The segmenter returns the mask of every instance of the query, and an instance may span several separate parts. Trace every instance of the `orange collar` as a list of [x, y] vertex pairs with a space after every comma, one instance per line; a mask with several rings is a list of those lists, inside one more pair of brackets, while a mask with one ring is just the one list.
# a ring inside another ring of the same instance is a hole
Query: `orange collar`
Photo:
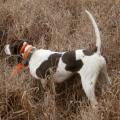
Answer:
[[[31, 45], [31, 48], [30, 46], [26, 52], [25, 51], [23, 57], [23, 61], [22, 62], [17, 64], [13, 70], [11, 74], [11, 78], [10, 76], [11, 79], [14, 75], [15, 76], [20, 72], [21, 72], [24, 67], [27, 66], [26, 64], [29, 54], [33, 48]], [[24, 45], [21, 50], [21, 51], [19, 52], [24, 51], [26, 45]], [[25, 62], [25, 63], [24, 64], [24, 62]]]
[[[33, 47], [32, 46], [28, 48], [28, 50], [26, 52], [25, 49], [27, 47], [28, 44], [26, 43], [25, 45], [22, 46], [22, 48], [20, 49], [20, 53], [21, 55], [23, 54], [23, 60], [26, 60], [29, 54]], [[25, 51], [25, 52], [24, 51]]]
[[27, 51], [24, 52], [23, 59], [26, 60], [30, 52], [33, 48], [32, 46], [30, 47], [29, 47]]
[[28, 44], [26, 42], [25, 46], [24, 44], [20, 50], [20, 54], [22, 54], [23, 53], [25, 49]]

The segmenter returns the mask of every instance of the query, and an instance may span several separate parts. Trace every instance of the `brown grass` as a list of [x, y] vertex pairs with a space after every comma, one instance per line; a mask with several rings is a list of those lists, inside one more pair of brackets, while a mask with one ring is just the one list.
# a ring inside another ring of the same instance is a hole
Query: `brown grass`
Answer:
[[[119, 61], [120, 53], [120, 13], [120, 4], [119, 0], [112, 1], [108, 0], [42, 0], [0, 0], [0, 67], [0, 120], [67, 120], [120, 120], [120, 59]], [[49, 76], [46, 80], [48, 79], [48, 84], [45, 90], [41, 87], [40, 81], [35, 79], [31, 77], [27, 69], [23, 71], [20, 75], [13, 79], [9, 79], [10, 74], [12, 69], [16, 62], [15, 58], [10, 58], [6, 57], [3, 53], [3, 48], [6, 43], [10, 41], [14, 40], [18, 38], [22, 38], [29, 39], [29, 41], [39, 48], [44, 48], [59, 51], [72, 50], [81, 48], [85, 48], [95, 43], [95, 37], [93, 29], [91, 24], [87, 16], [84, 11], [87, 9], [92, 12], [96, 19], [101, 32], [102, 42], [102, 47], [103, 55], [107, 58], [108, 62], [108, 71], [113, 83], [111, 87], [108, 87], [105, 82], [100, 79], [98, 79], [102, 82], [99, 82], [97, 88], [96, 93], [99, 103], [99, 107], [98, 111], [92, 110], [92, 109], [81, 87], [80, 81], [77, 77], [73, 77], [70, 81], [57, 85], [52, 82], [53, 77]]]

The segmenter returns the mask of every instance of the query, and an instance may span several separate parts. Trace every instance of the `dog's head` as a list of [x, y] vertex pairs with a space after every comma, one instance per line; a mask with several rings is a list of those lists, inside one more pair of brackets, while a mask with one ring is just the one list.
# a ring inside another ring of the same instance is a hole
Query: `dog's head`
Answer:
[[4, 48], [5, 53], [8, 55], [19, 55], [20, 53], [20, 51], [23, 45], [27, 43], [28, 42], [26, 42], [22, 40], [16, 40], [16, 41], [9, 44], [6, 44]]

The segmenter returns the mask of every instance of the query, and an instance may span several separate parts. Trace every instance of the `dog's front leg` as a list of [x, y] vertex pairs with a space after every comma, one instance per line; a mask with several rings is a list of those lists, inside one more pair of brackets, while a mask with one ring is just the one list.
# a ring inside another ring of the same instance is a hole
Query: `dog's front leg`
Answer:
[[42, 79], [44, 78], [39, 79], [41, 80], [42, 88], [43, 86], [44, 90], [47, 84], [47, 78]]

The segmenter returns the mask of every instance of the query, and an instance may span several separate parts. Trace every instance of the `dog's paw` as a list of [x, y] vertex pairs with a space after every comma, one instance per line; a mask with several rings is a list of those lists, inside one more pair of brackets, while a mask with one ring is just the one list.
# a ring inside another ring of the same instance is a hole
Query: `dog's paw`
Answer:
[[41, 83], [44, 90], [47, 84], [47, 80], [45, 79], [41, 79]]
[[98, 102], [95, 100], [91, 102], [92, 109], [97, 110], [98, 108]]
[[108, 77], [108, 81], [107, 82], [108, 86], [112, 86], [112, 81], [110, 77]]

